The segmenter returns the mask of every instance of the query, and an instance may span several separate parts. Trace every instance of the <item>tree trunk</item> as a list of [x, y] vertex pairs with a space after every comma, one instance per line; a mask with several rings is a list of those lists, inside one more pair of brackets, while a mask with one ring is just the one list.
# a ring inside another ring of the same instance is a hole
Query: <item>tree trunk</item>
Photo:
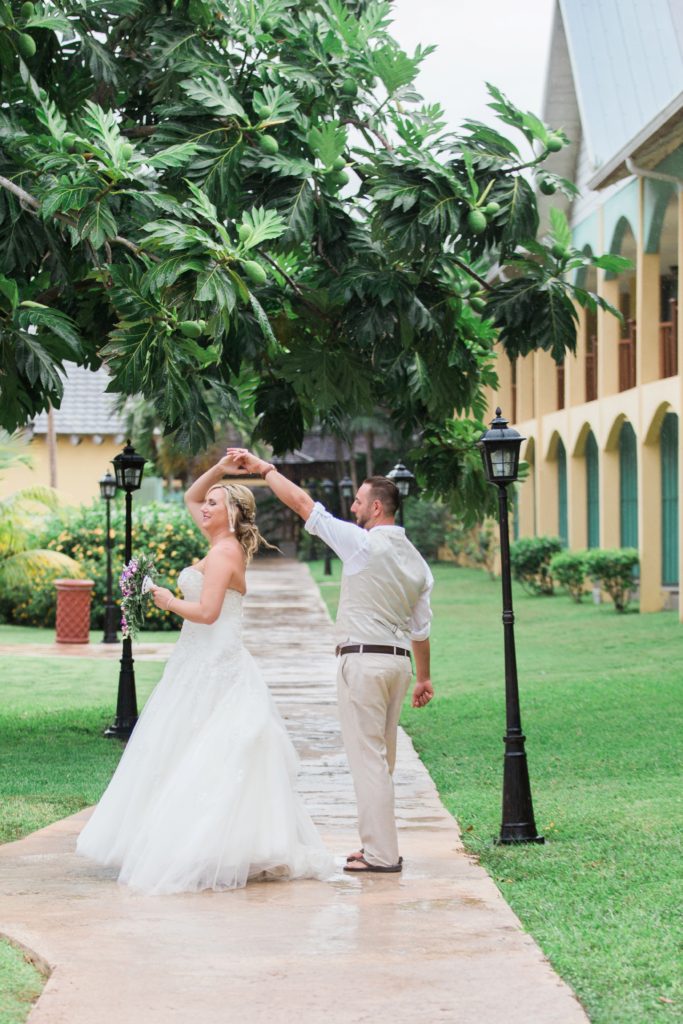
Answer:
[[57, 467], [57, 447], [55, 426], [54, 419], [54, 411], [52, 405], [49, 405], [47, 412], [47, 432], [46, 439], [48, 451], [49, 475], [49, 483], [51, 488], [57, 488], [58, 484]]

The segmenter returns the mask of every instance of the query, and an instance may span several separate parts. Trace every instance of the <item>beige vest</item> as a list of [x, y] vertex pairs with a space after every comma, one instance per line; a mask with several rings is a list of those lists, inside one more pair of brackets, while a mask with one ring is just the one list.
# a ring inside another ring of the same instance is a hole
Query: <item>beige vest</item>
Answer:
[[369, 562], [363, 570], [352, 575], [343, 574], [335, 631], [337, 643], [352, 642], [409, 646], [408, 626], [410, 617], [419, 596], [427, 583], [427, 570], [424, 560], [402, 531], [379, 528], [369, 530]]

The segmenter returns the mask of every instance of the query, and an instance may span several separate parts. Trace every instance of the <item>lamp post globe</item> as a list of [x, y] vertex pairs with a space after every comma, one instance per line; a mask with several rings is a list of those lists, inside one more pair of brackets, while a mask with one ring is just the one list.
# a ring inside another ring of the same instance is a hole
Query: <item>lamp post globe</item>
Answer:
[[477, 444], [481, 454], [485, 472], [489, 483], [505, 486], [517, 480], [519, 468], [519, 460], [521, 445], [525, 439], [515, 429], [508, 426], [508, 421], [502, 416], [501, 409], [497, 408], [495, 417], [491, 422], [489, 430], [484, 432]]
[[397, 511], [396, 517], [400, 526], [404, 526], [403, 511], [403, 505], [404, 499], [410, 495], [414, 487], [416, 479], [414, 475], [405, 465], [401, 460], [387, 474], [387, 478], [391, 480], [396, 486], [400, 496], [400, 502]]
[[501, 831], [497, 841], [502, 844], [527, 843], [544, 843], [544, 838], [537, 833], [534, 816], [525, 747], [525, 737], [522, 732], [514, 634], [514, 617], [512, 599], [507, 486], [518, 478], [520, 446], [525, 439], [502, 417], [501, 409], [497, 408], [495, 417], [489, 430], [485, 432], [477, 443], [480, 451], [487, 480], [498, 487], [501, 564], [505, 666], [506, 721]]
[[111, 535], [111, 514], [110, 503], [115, 496], [117, 487], [115, 479], [108, 470], [105, 475], [99, 480], [100, 495], [106, 504], [106, 536], [105, 540], [106, 560], [106, 592], [104, 612], [104, 630], [102, 643], [118, 643], [117, 626], [117, 609], [113, 599], [112, 588], [112, 549], [113, 543]]
[[[321, 484], [321, 489], [325, 498], [326, 504], [328, 507], [328, 511], [332, 511], [329, 507], [335, 492], [335, 484], [331, 479], [325, 478]], [[324, 576], [332, 576], [331, 556], [332, 552], [328, 545], [324, 545]]]
[[[120, 665], [116, 715], [114, 723], [106, 729], [104, 735], [109, 738], [128, 739], [137, 721], [138, 714], [131, 637], [125, 637], [122, 642], [122, 654]], [[132, 493], [140, 487], [146, 459], [135, 451], [129, 440], [123, 450], [112, 461], [114, 467], [117, 487], [125, 491], [125, 507], [126, 511], [125, 526], [124, 561], [127, 565], [132, 557]]]
[[350, 514], [350, 506], [352, 501], [354, 490], [353, 481], [347, 473], [339, 482], [339, 489], [342, 501], [342, 511], [344, 519], [348, 519]]

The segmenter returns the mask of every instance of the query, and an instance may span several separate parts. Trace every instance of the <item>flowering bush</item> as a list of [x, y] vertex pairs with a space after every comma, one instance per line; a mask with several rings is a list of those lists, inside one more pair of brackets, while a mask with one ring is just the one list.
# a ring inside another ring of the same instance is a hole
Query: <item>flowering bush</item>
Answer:
[[[168, 503], [133, 507], [133, 542], [135, 550], [144, 551], [157, 566], [160, 583], [175, 591], [177, 577], [182, 568], [197, 561], [206, 554], [207, 543], [183, 506]], [[83, 506], [54, 516], [48, 521], [40, 538], [40, 545], [70, 555], [79, 563], [85, 576], [95, 581], [91, 618], [92, 628], [102, 628], [106, 590], [106, 524], [104, 503], [98, 502], [89, 507]], [[43, 626], [53, 626], [55, 621], [56, 591], [50, 578], [43, 584], [9, 595], [2, 608], [6, 619], [19, 624]], [[125, 514], [122, 503], [112, 503], [112, 568], [114, 601], [118, 599], [116, 583], [124, 564], [124, 544]], [[177, 616], [170, 616], [151, 603], [145, 614], [146, 629], [177, 630], [182, 623]]]

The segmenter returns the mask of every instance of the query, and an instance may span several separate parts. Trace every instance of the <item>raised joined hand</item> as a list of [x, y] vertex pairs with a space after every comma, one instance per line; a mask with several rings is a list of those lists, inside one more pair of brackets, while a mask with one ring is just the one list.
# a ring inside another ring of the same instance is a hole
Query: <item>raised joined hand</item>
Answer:
[[267, 463], [245, 449], [239, 448], [228, 448], [226, 458], [231, 459], [236, 467], [233, 472], [248, 474], [260, 474]]

